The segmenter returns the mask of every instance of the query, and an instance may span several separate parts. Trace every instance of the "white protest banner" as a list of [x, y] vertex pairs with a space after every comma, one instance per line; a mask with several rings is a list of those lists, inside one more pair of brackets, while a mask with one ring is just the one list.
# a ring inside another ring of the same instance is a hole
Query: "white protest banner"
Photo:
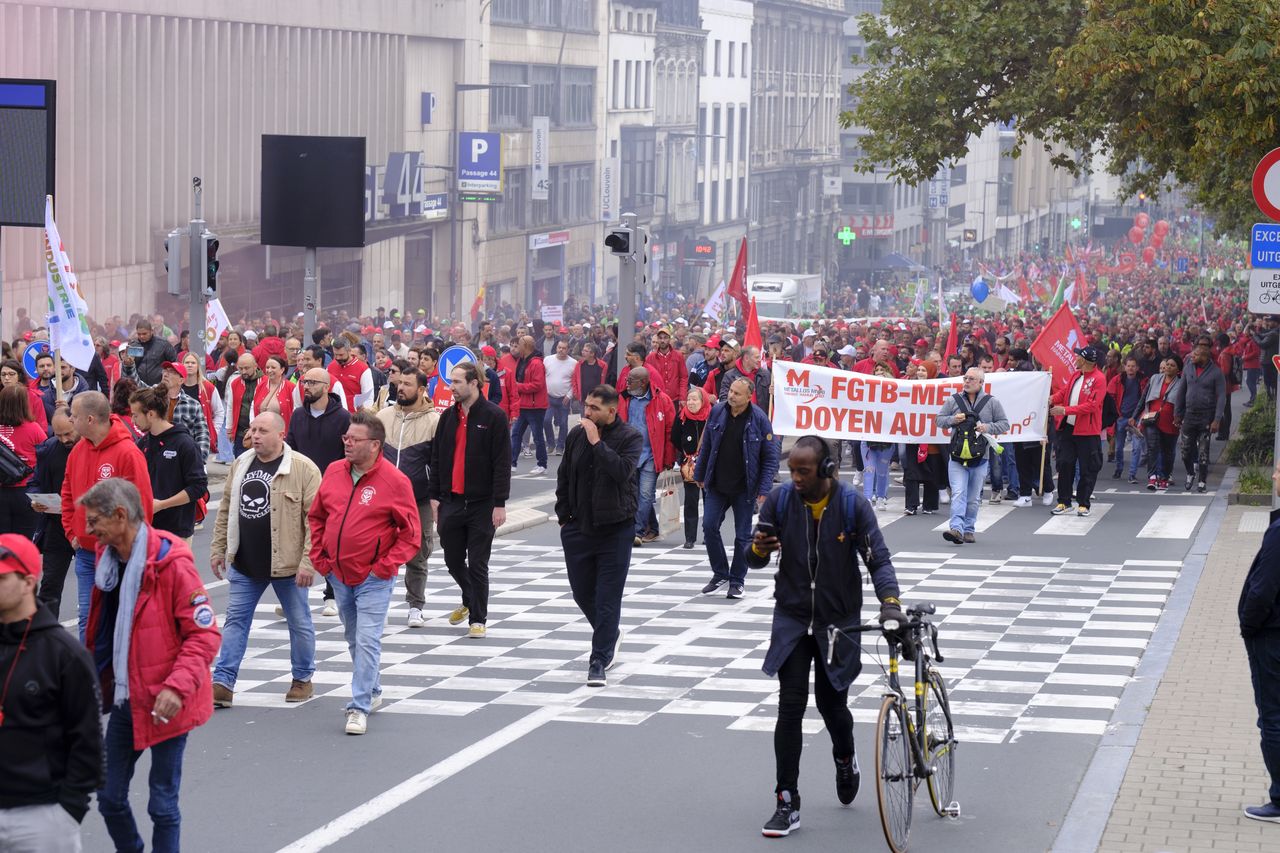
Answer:
[[211, 351], [215, 346], [223, 331], [230, 328], [230, 322], [218, 298], [213, 298], [208, 301], [206, 308], [206, 326], [205, 330], [206, 352]]
[[704, 307], [703, 312], [703, 316], [711, 318], [719, 318], [723, 316], [726, 306], [726, 284], [722, 280]]
[[541, 319], [545, 322], [549, 322], [558, 325], [562, 324], [563, 318], [563, 305], [543, 305], [541, 308]]
[[[962, 389], [962, 379], [904, 380], [856, 373], [809, 364], [775, 361], [772, 370], [773, 432], [784, 435], [816, 434], [830, 440], [859, 440], [902, 443], [947, 444], [951, 432], [937, 427], [935, 417], [946, 400]], [[987, 373], [984, 390], [1000, 402], [1010, 423], [1010, 431], [999, 436], [1000, 443], [1038, 441], [1043, 438], [1052, 376], [1047, 372]]]
[[45, 260], [49, 311], [47, 316], [50, 342], [64, 360], [80, 370], [88, 370], [96, 354], [87, 322], [87, 305], [79, 288], [77, 279], [54, 220], [52, 196], [46, 196], [45, 233]]

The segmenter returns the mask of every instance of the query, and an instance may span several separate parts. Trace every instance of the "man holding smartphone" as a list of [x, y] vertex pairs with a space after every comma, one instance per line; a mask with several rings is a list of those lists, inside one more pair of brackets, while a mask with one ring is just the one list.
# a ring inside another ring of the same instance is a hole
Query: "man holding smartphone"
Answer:
[[788, 457], [791, 483], [775, 486], [764, 501], [751, 545], [746, 549], [745, 562], [753, 568], [764, 568], [776, 551], [781, 551], [775, 580], [773, 628], [762, 671], [780, 680], [779, 708], [774, 737], [777, 806], [774, 814], [761, 830], [765, 837], [784, 837], [799, 827], [798, 775], [803, 738], [802, 724], [807, 704], [811, 663], [816, 662], [814, 680], [816, 703], [832, 740], [837, 796], [845, 806], [853, 801], [859, 786], [859, 771], [854, 746], [852, 717], [848, 707], [848, 689], [861, 670], [860, 649], [848, 639], [839, 639], [835, 655], [829, 653], [826, 627], [833, 625], [847, 630], [861, 623], [862, 588], [858, 557], [865, 563], [880, 603], [880, 624], [893, 619], [905, 625], [896, 574], [871, 505], [859, 492], [837, 481], [835, 461], [825, 440], [809, 435], [800, 438]]

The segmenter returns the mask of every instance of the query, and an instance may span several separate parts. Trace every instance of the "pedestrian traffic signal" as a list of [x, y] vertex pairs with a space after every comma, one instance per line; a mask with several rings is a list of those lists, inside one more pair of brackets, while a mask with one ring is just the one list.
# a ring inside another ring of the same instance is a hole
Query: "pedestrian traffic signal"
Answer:
[[633, 233], [633, 241], [636, 251], [638, 295], [644, 294], [647, 283], [647, 273], [649, 268], [650, 256], [649, 236], [647, 228], [637, 227]]
[[217, 279], [220, 263], [217, 256], [220, 244], [216, 234], [206, 231], [202, 235], [205, 244], [206, 256], [206, 270], [205, 291], [208, 296], [217, 296]]
[[608, 233], [605, 239], [605, 245], [615, 256], [628, 257], [633, 254], [633, 234], [630, 228], [624, 226], [609, 229]]
[[181, 259], [180, 255], [182, 243], [181, 239], [183, 231], [176, 229], [168, 233], [164, 242], [165, 258], [164, 266], [167, 274], [167, 294], [178, 296], [182, 294], [181, 271]]

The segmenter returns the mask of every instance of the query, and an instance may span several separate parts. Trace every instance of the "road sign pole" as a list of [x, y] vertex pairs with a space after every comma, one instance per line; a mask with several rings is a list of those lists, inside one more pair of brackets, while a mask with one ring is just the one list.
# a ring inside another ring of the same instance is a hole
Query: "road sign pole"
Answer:
[[202, 183], [200, 177], [194, 177], [192, 181], [194, 216], [189, 225], [189, 256], [190, 262], [189, 285], [189, 321], [188, 348], [204, 364], [205, 342], [204, 332], [207, 321], [205, 308], [207, 267], [203, 234], [206, 224], [202, 217]]
[[641, 275], [639, 241], [637, 230], [639, 226], [638, 215], [626, 213], [621, 216], [621, 223], [632, 231], [631, 255], [620, 258], [618, 304], [618, 356], [616, 361], [619, 371], [624, 363], [623, 354], [634, 337], [638, 294], [637, 282]]
[[317, 248], [313, 247], [304, 248], [304, 287], [303, 291], [304, 301], [304, 338], [309, 341], [317, 326], [317, 309], [318, 299], [316, 269]]

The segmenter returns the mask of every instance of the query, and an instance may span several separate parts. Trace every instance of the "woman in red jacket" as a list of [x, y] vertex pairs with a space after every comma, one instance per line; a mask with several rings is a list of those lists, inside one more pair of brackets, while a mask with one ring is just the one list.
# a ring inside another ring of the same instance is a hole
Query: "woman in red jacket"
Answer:
[[1252, 406], [1256, 398], [1256, 391], [1259, 378], [1261, 374], [1261, 349], [1252, 337], [1252, 324], [1249, 324], [1238, 338], [1235, 347], [1240, 358], [1246, 386], [1249, 392], [1249, 399], [1245, 405]]
[[[36, 462], [36, 447], [46, 439], [45, 430], [38, 425], [32, 416], [27, 389], [11, 384], [0, 390], [0, 441], [34, 470]], [[30, 481], [30, 475], [14, 483], [0, 486], [0, 531], [16, 533], [29, 538], [33, 538], [38, 517], [26, 495], [26, 487]]]
[[1146, 434], [1149, 475], [1147, 487], [1149, 491], [1167, 491], [1174, 461], [1179, 431], [1173, 421], [1173, 392], [1180, 375], [1180, 362], [1172, 357], [1161, 362], [1161, 373], [1152, 377], [1148, 384], [1139, 424]]
[[1235, 346], [1231, 344], [1228, 335], [1220, 331], [1215, 338], [1216, 349], [1215, 360], [1224, 377], [1224, 381], [1226, 398], [1224, 408], [1224, 413], [1219, 426], [1217, 437], [1218, 441], [1226, 441], [1229, 436], [1232, 418], [1231, 413], [1231, 395], [1241, 387], [1236, 376], [1235, 362], [1238, 352]]
[[287, 370], [287, 362], [284, 356], [268, 355], [265, 359], [266, 367], [263, 378], [255, 388], [251, 419], [264, 412], [271, 411], [280, 414], [287, 425], [290, 420], [293, 409], [293, 394], [294, 386], [285, 377]]

